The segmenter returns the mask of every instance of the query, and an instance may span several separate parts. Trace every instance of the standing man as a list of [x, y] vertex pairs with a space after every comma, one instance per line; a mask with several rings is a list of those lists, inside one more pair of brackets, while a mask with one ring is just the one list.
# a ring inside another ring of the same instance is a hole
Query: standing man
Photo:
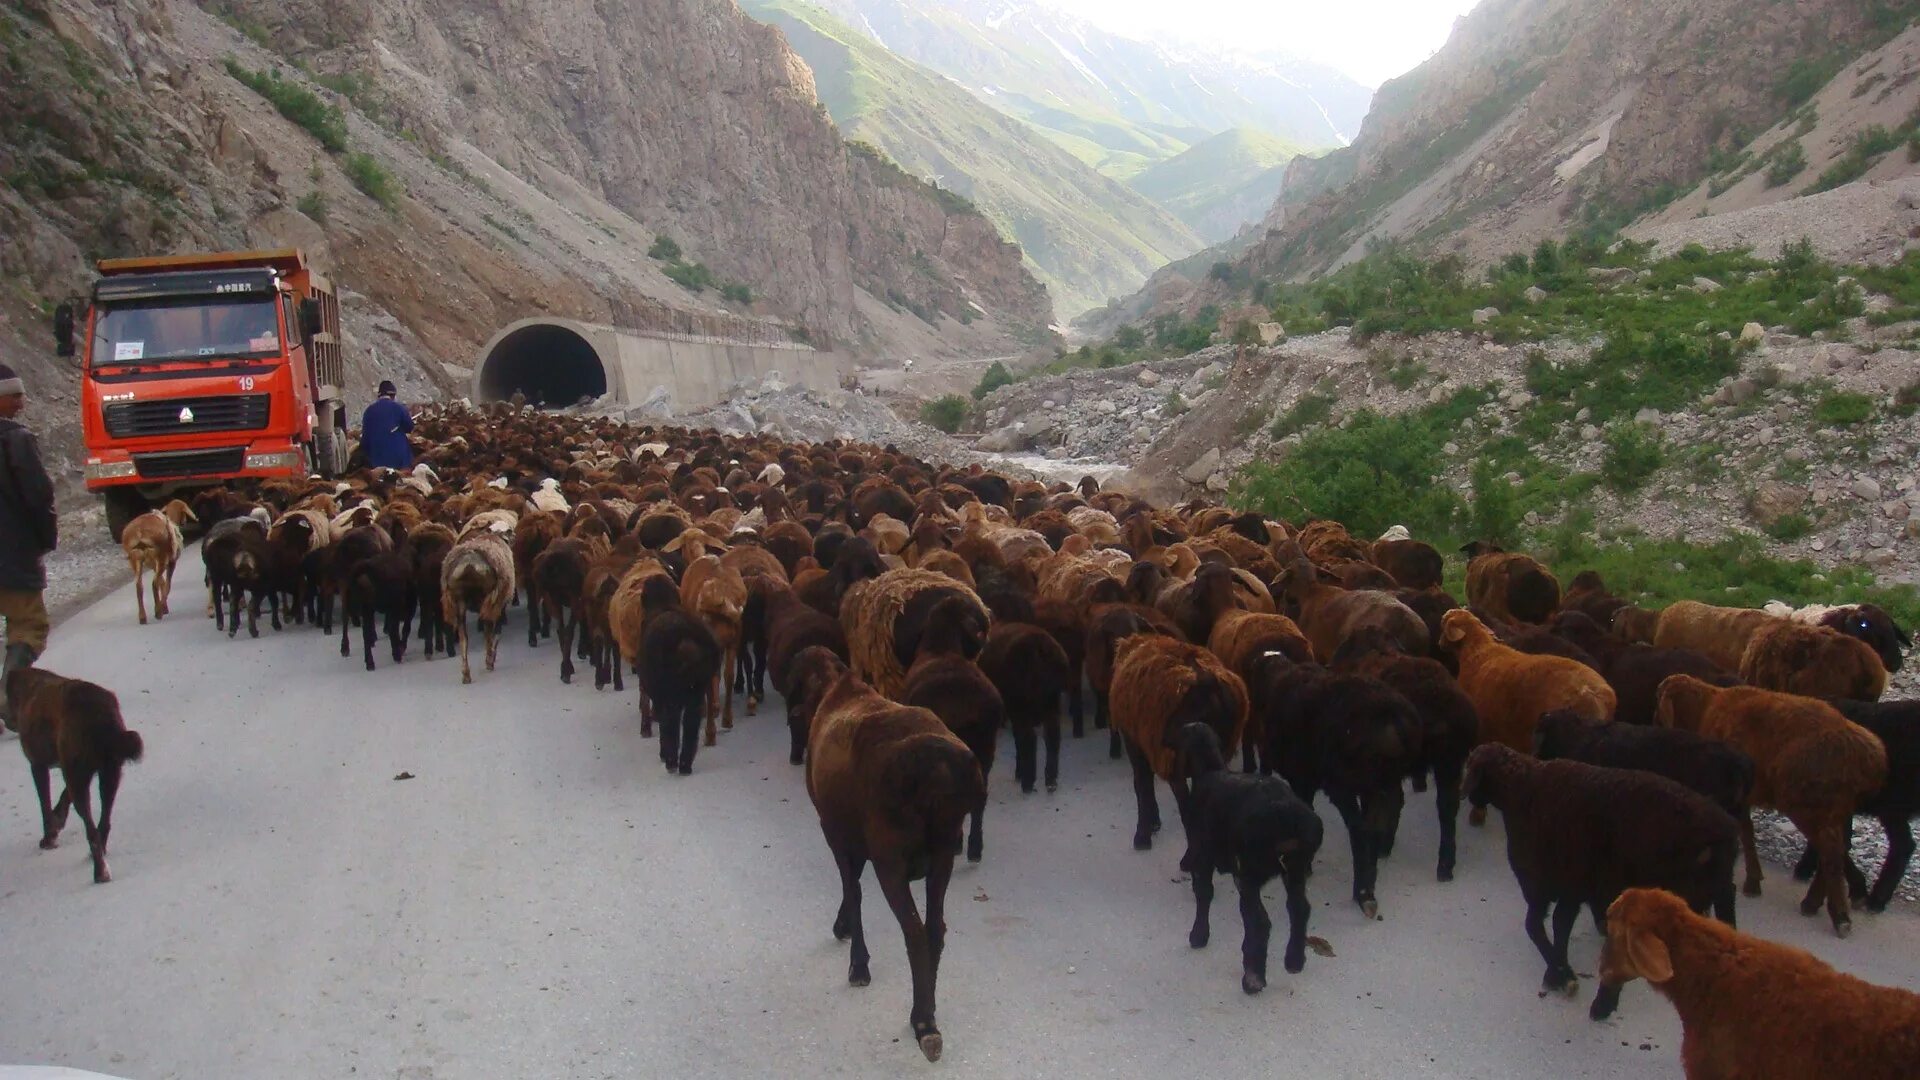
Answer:
[[413, 418], [406, 408], [395, 400], [397, 392], [394, 382], [383, 380], [379, 385], [377, 399], [367, 407], [363, 415], [361, 442], [369, 467], [384, 467], [400, 470], [408, 469], [412, 464], [411, 450], [406, 435], [414, 426]]
[[[35, 436], [15, 419], [24, 406], [24, 384], [12, 367], [0, 363], [0, 616], [6, 619], [5, 672], [32, 665], [46, 647], [50, 626], [44, 599], [46, 579], [42, 558], [57, 546], [57, 522], [52, 485], [43, 466]], [[0, 720], [11, 721], [0, 694]]]

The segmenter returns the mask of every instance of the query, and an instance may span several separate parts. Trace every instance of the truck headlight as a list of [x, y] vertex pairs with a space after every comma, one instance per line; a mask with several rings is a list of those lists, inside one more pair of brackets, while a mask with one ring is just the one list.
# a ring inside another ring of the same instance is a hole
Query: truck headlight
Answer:
[[127, 478], [137, 476], [136, 466], [131, 460], [108, 462], [89, 462], [83, 466], [83, 478], [88, 481]]
[[245, 459], [245, 469], [250, 470], [261, 470], [290, 468], [301, 469], [305, 466], [304, 458], [299, 451], [278, 451], [268, 453], [248, 454]]

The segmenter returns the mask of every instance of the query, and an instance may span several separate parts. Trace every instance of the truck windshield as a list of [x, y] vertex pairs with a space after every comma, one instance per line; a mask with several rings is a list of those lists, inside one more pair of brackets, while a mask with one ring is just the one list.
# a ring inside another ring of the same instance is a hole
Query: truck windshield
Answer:
[[146, 362], [272, 356], [281, 354], [281, 340], [274, 295], [243, 297], [181, 297], [127, 302], [99, 308], [94, 325], [91, 364], [95, 368]]

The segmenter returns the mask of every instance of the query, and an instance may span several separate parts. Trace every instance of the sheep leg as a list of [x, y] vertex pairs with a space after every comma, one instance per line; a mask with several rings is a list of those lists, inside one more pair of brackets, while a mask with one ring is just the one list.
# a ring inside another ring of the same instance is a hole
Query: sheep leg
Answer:
[[486, 670], [491, 672], [495, 669], [499, 645], [504, 619], [504, 612], [502, 615], [490, 621], [482, 621], [482, 627], [485, 638], [486, 652]]
[[1329, 787], [1328, 795], [1342, 819], [1349, 836], [1354, 868], [1353, 899], [1369, 919], [1378, 917], [1378, 904], [1375, 892], [1377, 877], [1377, 850], [1372, 830], [1363, 817], [1359, 801], [1352, 792]]
[[1244, 738], [1241, 745], [1242, 767], [1242, 772], [1249, 775], [1258, 774], [1258, 761], [1255, 740], [1251, 738]]
[[1819, 864], [1811, 891], [1801, 907], [1803, 915], [1818, 911], [1820, 895], [1824, 892], [1827, 910], [1836, 934], [1843, 938], [1849, 936], [1851, 929], [1850, 906], [1845, 868], [1848, 859], [1844, 826], [1836, 822], [1821, 825], [1810, 833], [1819, 852]]
[[1191, 793], [1185, 780], [1171, 780], [1169, 784], [1176, 806], [1177, 815], [1182, 826], [1182, 834], [1188, 838], [1188, 846], [1183, 852], [1179, 865], [1182, 872], [1190, 870], [1193, 858], [1191, 843], [1190, 809]]
[[725, 659], [721, 668], [721, 675], [717, 677], [725, 683], [724, 690], [725, 697], [722, 712], [722, 726], [727, 730], [733, 730], [733, 706], [734, 684], [732, 679], [726, 678], [724, 673], [737, 667], [741, 655], [737, 641], [728, 645]]
[[[147, 624], [148, 620], [143, 578], [144, 568], [140, 560], [130, 558], [129, 562], [135, 574], [135, 590], [138, 612], [138, 624], [143, 625]], [[154, 584], [157, 593], [158, 578], [156, 573]], [[158, 606], [156, 597], [156, 612]]]
[[75, 773], [67, 776], [68, 790], [73, 793], [73, 804], [82, 820], [88, 842], [95, 883], [106, 883], [113, 880], [105, 857], [105, 839], [94, 819], [91, 801], [92, 775], [76, 769]]
[[[640, 689], [639, 708], [642, 722], [641, 733], [642, 738], [649, 738], [653, 736], [653, 718], [652, 704], [644, 684]], [[620, 665], [618, 661], [614, 665], [615, 678], [619, 676]]]
[[259, 638], [258, 621], [262, 597], [260, 591], [257, 586], [252, 592], [248, 607], [248, 631], [251, 638]]
[[1151, 849], [1153, 832], [1158, 831], [1160, 825], [1156, 794], [1154, 788], [1154, 775], [1144, 753], [1127, 740], [1126, 749], [1132, 768], [1137, 807], [1137, 823], [1133, 841], [1134, 849], [1143, 851]]
[[1072, 720], [1074, 737], [1078, 738], [1084, 736], [1084, 716], [1085, 712], [1083, 662], [1072, 663], [1068, 675], [1067, 701], [1069, 714]]
[[[678, 763], [678, 774], [684, 776], [691, 775], [691, 765], [700, 744], [696, 737], [700, 730], [702, 708], [698, 699], [683, 703], [680, 707], [681, 736]], [[711, 736], [711, 717], [707, 719], [709, 736]]]
[[718, 683], [722, 680], [720, 675], [717, 671], [707, 684], [704, 703], [696, 703], [697, 711], [705, 713], [705, 745], [710, 747], [716, 745], [717, 739], [716, 716], [720, 700]]
[[1440, 835], [1437, 874], [1438, 881], [1447, 882], [1453, 881], [1456, 861], [1457, 820], [1461, 799], [1462, 762], [1449, 762], [1436, 765], [1433, 770]]
[[231, 602], [230, 606], [228, 632], [230, 639], [236, 638], [240, 627], [240, 619], [244, 596], [244, 590], [242, 586], [234, 583], [231, 587]]
[[1031, 794], [1035, 790], [1036, 774], [1036, 734], [1030, 721], [1024, 718], [1010, 723], [1015, 750], [1015, 769], [1016, 779], [1023, 793]]
[[457, 625], [458, 642], [460, 653], [463, 685], [472, 683], [469, 659], [469, 642], [467, 626], [467, 613], [463, 606], [458, 612]]
[[[39, 845], [42, 850], [52, 850], [58, 847], [58, 835], [65, 819], [56, 820], [56, 813], [51, 800], [50, 785], [50, 766], [31, 762], [30, 768], [40, 804], [43, 832]], [[63, 789], [62, 802], [63, 807], [67, 796]]]
[[530, 579], [526, 585], [528, 613], [528, 648], [537, 648], [542, 625], [542, 618], [545, 612], [544, 606], [538, 601], [534, 583]]
[[1272, 924], [1260, 894], [1261, 883], [1248, 874], [1238, 874], [1235, 878], [1239, 893], [1240, 907], [1244, 931], [1243, 946], [1243, 969], [1242, 990], [1251, 996], [1266, 989], [1266, 969]]
[[1048, 717], [1042, 727], [1045, 751], [1044, 783], [1049, 792], [1057, 791], [1059, 771], [1059, 754], [1061, 742], [1061, 725], [1057, 713]]
[[1742, 891], [1748, 898], [1761, 896], [1763, 875], [1758, 853], [1750, 809], [1740, 820], [1741, 841], [1745, 865], [1745, 875]]
[[790, 764], [797, 766], [803, 764], [808, 742], [809, 730], [808, 718], [802, 709], [789, 702], [787, 708], [787, 720], [790, 732]]
[[[97, 829], [98, 845], [94, 854], [96, 867], [96, 883], [103, 883], [111, 880], [111, 873], [106, 860], [113, 808], [122, 774], [120, 764], [116, 763], [102, 769], [98, 776], [101, 803]], [[82, 808], [83, 821], [87, 808]]]
[[1283, 957], [1284, 969], [1295, 975], [1304, 969], [1308, 920], [1311, 912], [1311, 905], [1306, 888], [1311, 862], [1310, 854], [1295, 851], [1282, 857], [1282, 870], [1289, 924], [1288, 940]]
[[391, 646], [393, 660], [396, 665], [403, 662], [411, 630], [412, 614], [409, 608], [389, 612], [386, 628]]
[[[277, 588], [268, 591], [267, 597], [270, 617], [270, 625], [274, 631], [279, 632], [284, 629], [280, 614], [280, 592]], [[259, 598], [256, 594], [255, 605], [257, 611]]]
[[573, 660], [574, 640], [576, 625], [570, 610], [562, 609], [558, 618], [561, 649], [561, 677], [563, 684], [570, 684], [575, 671]]
[[1545, 918], [1552, 901], [1527, 897], [1528, 906], [1524, 921], [1526, 933], [1547, 966], [1543, 987], [1550, 991], [1564, 990], [1566, 974], [1561, 969], [1552, 941], [1548, 938], [1545, 927]]
[[1850, 900], [1856, 903], [1863, 901], [1868, 897], [1869, 892], [1864, 875], [1851, 856], [1851, 847], [1853, 836], [1853, 820], [1849, 817], [1844, 830], [1843, 851], [1847, 853], [1844, 865], [1849, 891]]
[[904, 867], [891, 861], [875, 861], [875, 869], [883, 894], [901, 927], [907, 948], [913, 984], [913, 1003], [910, 1020], [915, 1038], [928, 1061], [938, 1061], [942, 1050], [942, 1039], [934, 1020], [936, 970], [930, 935], [916, 908]]
[[1210, 909], [1215, 893], [1213, 878], [1215, 871], [1211, 854], [1202, 847], [1194, 862], [1191, 875], [1195, 904], [1194, 920], [1189, 933], [1189, 946], [1196, 949], [1207, 947], [1210, 941]]
[[156, 569], [155, 584], [155, 619], [161, 619], [170, 613], [170, 597], [172, 580], [175, 570], [175, 564], [169, 563], [164, 569], [164, 581], [160, 576], [160, 571]]
[[840, 941], [852, 940], [848, 980], [851, 985], [863, 987], [870, 984], [871, 978], [869, 967], [870, 957], [865, 940], [861, 916], [861, 877], [867, 860], [856, 856], [843, 856], [836, 852], [836, 862], [840, 870], [843, 892], [842, 902], [833, 925], [833, 936]]
[[1868, 895], [1866, 905], [1869, 911], [1877, 913], [1883, 912], [1891, 901], [1915, 851], [1915, 844], [1909, 820], [1902, 814], [1879, 818], [1887, 836], [1888, 855], [1878, 877]]
[[1568, 958], [1568, 949], [1571, 932], [1579, 916], [1582, 906], [1578, 901], [1562, 900], [1554, 908], [1552, 917], [1554, 958], [1550, 963], [1554, 964], [1565, 981], [1559, 986], [1548, 985], [1548, 989], [1560, 989], [1570, 997], [1578, 993], [1578, 981]]
[[[351, 620], [343, 619], [341, 625], [340, 654], [343, 658], [349, 657], [351, 653], [350, 644], [350, 624]], [[351, 605], [352, 599], [350, 592], [346, 602]]]
[[[367, 671], [377, 670], [372, 652], [377, 641], [375, 602], [370, 592], [364, 603], [362, 619], [364, 662]], [[389, 636], [392, 636], [392, 626], [388, 625]]]
[[225, 618], [226, 588], [223, 584], [209, 586], [209, 614], [215, 618], [217, 631], [225, 631]]
[[[679, 751], [680, 728], [677, 715], [670, 710], [660, 723], [659, 740], [659, 756], [669, 774], [675, 772]], [[643, 714], [643, 725], [647, 722], [644, 718], [651, 716], [649, 700], [643, 688], [641, 694]], [[643, 727], [643, 735], [648, 734]]]

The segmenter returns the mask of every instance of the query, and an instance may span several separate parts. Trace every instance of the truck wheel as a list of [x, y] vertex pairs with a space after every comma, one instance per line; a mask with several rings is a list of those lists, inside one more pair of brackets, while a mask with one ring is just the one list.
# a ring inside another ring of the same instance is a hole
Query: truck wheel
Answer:
[[314, 432], [313, 453], [313, 468], [322, 478], [332, 479], [337, 477], [341, 471], [338, 467], [336, 449], [337, 433], [323, 430]]
[[146, 501], [132, 487], [117, 487], [106, 490], [103, 495], [107, 523], [113, 540], [116, 544], [120, 543], [124, 529], [132, 520], [151, 509]]

